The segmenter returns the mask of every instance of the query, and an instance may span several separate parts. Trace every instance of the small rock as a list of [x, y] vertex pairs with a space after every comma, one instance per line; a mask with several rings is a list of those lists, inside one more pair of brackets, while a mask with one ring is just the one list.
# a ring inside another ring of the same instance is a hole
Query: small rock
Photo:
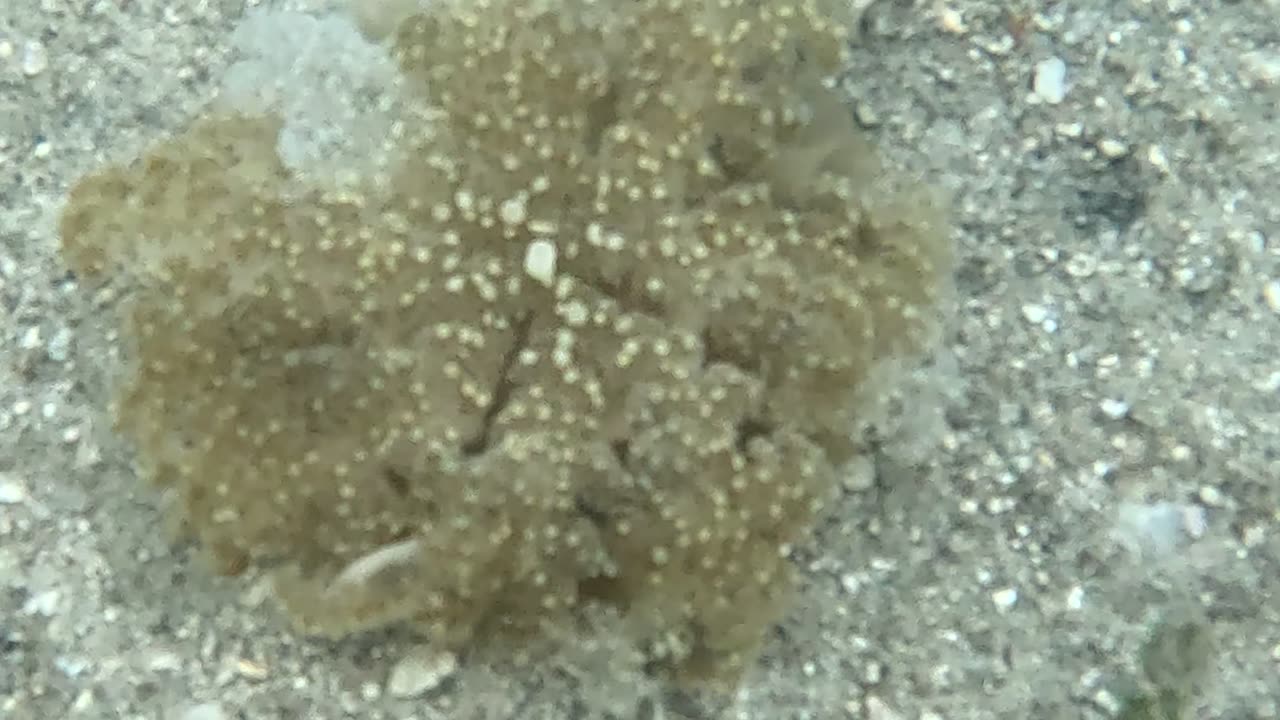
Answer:
[[49, 342], [46, 351], [50, 358], [57, 362], [65, 362], [69, 357], [72, 338], [72, 334], [69, 328], [63, 327], [58, 329]]
[[1198, 497], [1206, 506], [1213, 507], [1221, 507], [1224, 502], [1224, 498], [1221, 492], [1216, 487], [1205, 485], [1200, 488], [1198, 492]]
[[1035, 95], [1043, 101], [1050, 104], [1058, 104], [1064, 100], [1066, 91], [1066, 64], [1062, 59], [1055, 56], [1042, 61], [1036, 65], [1033, 80], [1032, 88]]
[[880, 115], [870, 104], [864, 102], [860, 102], [855, 105], [854, 110], [855, 116], [859, 124], [865, 128], [873, 128], [879, 125], [882, 121]]
[[1106, 688], [1101, 688], [1094, 693], [1093, 702], [1110, 716], [1117, 716], [1123, 708], [1122, 704], [1118, 698]]
[[1241, 541], [1246, 548], [1255, 548], [1259, 546], [1264, 542], [1267, 530], [1263, 525], [1251, 525], [1241, 530]]
[[524, 264], [525, 272], [533, 279], [547, 286], [551, 285], [555, 278], [557, 259], [557, 246], [547, 239], [537, 239], [529, 243], [526, 252]]
[[875, 696], [869, 696], [864, 703], [865, 717], [869, 720], [901, 720], [902, 716], [892, 709], [886, 703]]
[[40, 326], [30, 326], [22, 334], [19, 340], [19, 347], [24, 350], [33, 350], [41, 348], [44, 343]]
[[1045, 331], [1051, 333], [1057, 330], [1057, 323], [1055, 319], [1051, 317], [1051, 313], [1049, 308], [1039, 304], [1029, 303], [1022, 306], [1021, 311], [1023, 316], [1029, 323], [1040, 326]]
[[1168, 157], [1163, 148], [1159, 145], [1152, 145], [1148, 147], [1146, 156], [1147, 160], [1154, 168], [1162, 173], [1166, 174], [1170, 172], [1170, 166]]
[[182, 668], [182, 657], [171, 650], [163, 648], [152, 648], [143, 653], [143, 666], [147, 671], [168, 673], [179, 672]]
[[1118, 420], [1125, 417], [1129, 413], [1130, 407], [1129, 403], [1119, 399], [1111, 398], [1105, 398], [1099, 404], [1099, 408], [1105, 417], [1114, 420]]
[[1187, 535], [1193, 539], [1199, 539], [1203, 537], [1208, 529], [1208, 524], [1207, 513], [1203, 507], [1196, 505], [1188, 505], [1183, 508], [1183, 528]]
[[968, 29], [960, 12], [950, 7], [941, 7], [938, 13], [939, 24], [945, 32], [956, 35], [962, 35], [967, 33]]
[[61, 600], [61, 592], [52, 589], [37, 593], [28, 598], [24, 604], [23, 609], [24, 613], [30, 615], [37, 615], [45, 617], [51, 617], [57, 613]]
[[842, 587], [848, 594], [852, 595], [857, 594], [861, 587], [861, 583], [857, 576], [851, 573], [848, 573], [841, 576], [840, 581]]
[[0, 505], [8, 505], [24, 503], [29, 499], [28, 491], [22, 483], [16, 479], [6, 474], [0, 474]]
[[81, 690], [72, 704], [71, 709], [78, 714], [86, 713], [94, 704], [96, 700], [94, 690], [86, 688]]
[[392, 668], [387, 683], [387, 691], [392, 697], [405, 698], [421, 695], [437, 688], [457, 670], [457, 658], [453, 653], [436, 651], [428, 648], [420, 648], [410, 652]]
[[266, 679], [269, 673], [268, 669], [264, 664], [244, 658], [240, 658], [235, 661], [235, 670], [238, 675], [243, 678], [250, 681], [257, 682]]
[[59, 656], [54, 658], [53, 665], [67, 677], [73, 679], [82, 675], [85, 670], [89, 668], [89, 663], [86, 659], [76, 656]]
[[1084, 125], [1079, 122], [1072, 122], [1070, 123], [1060, 123], [1055, 128], [1055, 132], [1062, 137], [1072, 139], [1078, 139], [1083, 135], [1084, 129]]
[[1074, 611], [1080, 610], [1084, 607], [1085, 599], [1085, 592], [1082, 586], [1076, 585], [1071, 588], [1067, 595], [1066, 602], [1067, 608]]
[[1274, 313], [1280, 313], [1280, 280], [1269, 280], [1263, 287], [1262, 294], [1264, 301], [1269, 309]]
[[1011, 587], [995, 591], [991, 595], [993, 603], [1001, 610], [1007, 610], [1011, 608], [1017, 603], [1018, 597], [1018, 592], [1016, 588]]
[[1128, 153], [1129, 149], [1127, 145], [1121, 141], [1110, 138], [1104, 138], [1097, 142], [1098, 149], [1105, 158], [1112, 159], [1120, 158]]
[[24, 45], [20, 63], [21, 70], [25, 76], [32, 77], [38, 75], [47, 69], [48, 63], [47, 52], [42, 44], [32, 40]]
[[229, 720], [230, 716], [220, 703], [213, 702], [209, 702], [189, 706], [184, 709], [175, 716], [175, 720]]

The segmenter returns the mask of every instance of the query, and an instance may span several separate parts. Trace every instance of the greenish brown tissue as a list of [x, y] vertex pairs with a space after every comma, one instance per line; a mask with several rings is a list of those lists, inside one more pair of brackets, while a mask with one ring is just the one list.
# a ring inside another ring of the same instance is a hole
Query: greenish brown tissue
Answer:
[[[285, 169], [274, 150], [283, 119], [211, 112], [129, 165], [102, 169], [74, 187], [61, 226], [66, 260], [80, 274], [122, 276], [133, 289], [123, 320], [131, 364], [118, 393], [118, 422], [152, 481], [175, 494], [182, 519], [222, 570], [271, 565], [288, 613], [307, 631], [341, 635], [393, 623], [410, 623], [447, 643], [508, 642], [598, 603], [623, 611], [634, 638], [685, 678], [732, 680], [752, 658], [764, 630], [779, 617], [792, 580], [784, 549], [804, 539], [831, 495], [873, 367], [921, 350], [950, 268], [950, 248], [929, 194], [893, 189], [838, 96], [822, 82], [846, 63], [844, 21], [820, 2], [649, 0], [612, 4], [574, 0], [442, 0], [401, 23], [392, 40], [410, 107], [386, 141], [394, 161], [375, 182], [340, 191], [320, 189]], [[549, 247], [555, 258], [550, 276], [527, 261]]]

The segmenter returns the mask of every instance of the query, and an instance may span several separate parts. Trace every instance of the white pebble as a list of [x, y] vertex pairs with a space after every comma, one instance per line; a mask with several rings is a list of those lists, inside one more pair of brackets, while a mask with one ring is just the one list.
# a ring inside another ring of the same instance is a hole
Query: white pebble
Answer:
[[1083, 136], [1084, 128], [1084, 124], [1076, 121], [1071, 123], [1061, 123], [1055, 127], [1055, 132], [1062, 137], [1073, 139], [1077, 139]]
[[212, 702], [188, 706], [176, 717], [180, 720], [227, 720], [229, 716], [225, 709], [218, 703]]
[[1085, 600], [1085, 593], [1084, 588], [1078, 585], [1072, 587], [1067, 596], [1066, 601], [1066, 605], [1068, 609], [1075, 611], [1082, 610]]
[[1208, 527], [1208, 523], [1206, 510], [1202, 507], [1198, 505], [1189, 505], [1183, 508], [1183, 527], [1187, 535], [1193, 539], [1198, 539], [1203, 537], [1207, 531]]
[[1262, 296], [1268, 308], [1275, 313], [1280, 313], [1280, 280], [1269, 280], [1263, 287], [1262, 292]]
[[865, 717], [869, 720], [899, 720], [903, 717], [876, 696], [869, 696], [864, 703], [865, 711]]
[[1045, 102], [1056, 105], [1064, 100], [1066, 91], [1066, 64], [1062, 59], [1055, 56], [1042, 61], [1036, 65], [1033, 81], [1033, 91], [1035, 95]]
[[1016, 588], [1010, 587], [993, 592], [991, 596], [993, 603], [1001, 610], [1007, 610], [1013, 607], [1016, 603], [1018, 599], [1018, 592]]
[[410, 652], [397, 663], [390, 672], [387, 684], [387, 692], [394, 697], [405, 698], [417, 696], [437, 688], [457, 670], [457, 658], [452, 652], [440, 652], [427, 648], [419, 648]]
[[1123, 708], [1119, 699], [1106, 688], [1101, 688], [1093, 695], [1093, 702], [1104, 710], [1108, 716], [1118, 716], [1120, 712]]
[[38, 75], [47, 69], [48, 63], [47, 51], [41, 43], [34, 41], [25, 43], [20, 63], [21, 70], [26, 76], [30, 77]]
[[853, 595], [859, 592], [861, 584], [857, 576], [851, 573], [847, 573], [841, 576], [840, 581], [842, 587], [848, 594]]
[[1121, 141], [1110, 138], [1104, 138], [1097, 143], [1097, 147], [1103, 156], [1109, 159], [1115, 159], [1123, 156], [1128, 153], [1128, 146]]
[[1047, 308], [1042, 305], [1034, 304], [1026, 304], [1022, 306], [1022, 313], [1024, 317], [1028, 322], [1039, 325], [1043, 323], [1049, 316], [1049, 312]]
[[962, 35], [966, 33], [968, 29], [960, 12], [950, 7], [943, 7], [939, 10], [938, 17], [939, 23], [943, 30], [951, 34]]
[[1167, 155], [1161, 146], [1157, 145], [1151, 145], [1147, 151], [1147, 160], [1156, 170], [1166, 174], [1170, 171], [1170, 165]]
[[54, 658], [53, 665], [56, 668], [64, 675], [69, 678], [74, 679], [80, 676], [89, 668], [90, 664], [86, 659], [76, 656], [65, 656], [59, 656]]
[[1241, 541], [1246, 548], [1253, 548], [1257, 547], [1263, 543], [1265, 539], [1267, 530], [1261, 525], [1251, 525], [1241, 530]]
[[163, 673], [172, 673], [180, 671], [183, 666], [183, 659], [178, 653], [166, 648], [150, 648], [142, 653], [143, 667], [150, 672]]
[[1129, 413], [1130, 405], [1123, 400], [1111, 398], [1105, 398], [1099, 404], [1099, 408], [1106, 417], [1113, 420], [1117, 420], [1123, 418]]
[[46, 351], [51, 359], [57, 362], [62, 362], [68, 360], [72, 338], [72, 332], [67, 328], [63, 327], [58, 330], [50, 340], [46, 348]]
[[1270, 372], [1270, 373], [1264, 377], [1258, 379], [1252, 385], [1254, 389], [1260, 392], [1270, 393], [1280, 390], [1280, 370]]
[[1205, 485], [1200, 488], [1198, 492], [1198, 497], [1206, 506], [1213, 507], [1221, 507], [1224, 502], [1224, 498], [1220, 490], [1212, 486]]
[[56, 614], [61, 603], [61, 593], [56, 590], [47, 590], [36, 594], [27, 599], [23, 607], [23, 613], [30, 615], [37, 615], [45, 617], [51, 617]]
[[70, 708], [77, 714], [83, 715], [92, 707], [96, 699], [95, 693], [91, 690], [86, 688], [79, 693]]
[[33, 350], [43, 346], [43, 338], [40, 326], [33, 326], [26, 329], [22, 334], [19, 340], [19, 347], [24, 350]]
[[19, 481], [7, 475], [0, 475], [0, 504], [16, 504], [25, 502], [30, 497], [24, 485]]
[[557, 248], [553, 242], [543, 239], [531, 241], [526, 250], [524, 265], [525, 272], [533, 279], [546, 286], [550, 287], [554, 281], [557, 259]]

